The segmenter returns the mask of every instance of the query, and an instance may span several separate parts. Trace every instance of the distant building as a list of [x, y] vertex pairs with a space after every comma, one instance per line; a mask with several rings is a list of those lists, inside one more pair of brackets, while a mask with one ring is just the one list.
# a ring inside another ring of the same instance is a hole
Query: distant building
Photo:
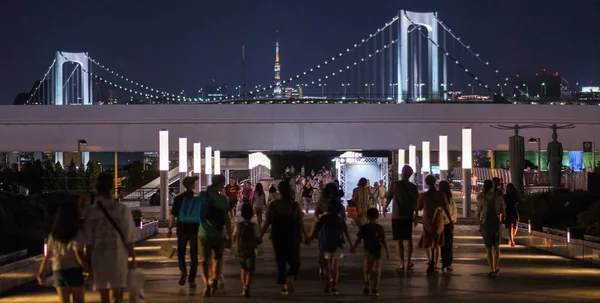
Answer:
[[205, 95], [207, 100], [214, 100], [225, 99], [228, 95], [228, 86], [226, 85], [218, 85], [215, 78], [213, 78], [210, 84], [205, 87], [204, 89]]
[[273, 94], [275, 98], [282, 98], [282, 94], [281, 77], [280, 72], [281, 68], [279, 58], [279, 44], [277, 40], [276, 42], [276, 52], [275, 56], [276, 56], [274, 68], [274, 85]]
[[285, 98], [290, 99], [297, 99], [303, 96], [303, 89], [299, 84], [298, 86], [294, 88], [292, 87], [286, 87], [284, 90], [284, 92]]
[[542, 101], [546, 100], [551, 101], [561, 100], [563, 93], [563, 80], [557, 73], [553, 74], [547, 74], [545, 69], [540, 73], [536, 73], [535, 76], [523, 76], [516, 78], [515, 84], [518, 89], [515, 89], [515, 100], [534, 100]]

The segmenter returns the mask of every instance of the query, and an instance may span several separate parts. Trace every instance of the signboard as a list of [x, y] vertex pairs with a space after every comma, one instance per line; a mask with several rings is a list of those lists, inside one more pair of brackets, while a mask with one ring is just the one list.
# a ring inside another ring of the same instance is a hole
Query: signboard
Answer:
[[583, 142], [583, 152], [592, 152], [593, 146], [592, 142]]

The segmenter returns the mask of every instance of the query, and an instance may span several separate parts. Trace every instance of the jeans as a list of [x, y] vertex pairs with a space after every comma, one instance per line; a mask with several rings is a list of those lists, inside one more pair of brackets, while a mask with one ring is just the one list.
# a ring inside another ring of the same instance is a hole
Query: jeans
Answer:
[[[287, 283], [287, 277], [290, 276], [296, 277], [299, 271], [300, 265], [300, 249], [299, 245], [291, 245], [287, 243], [276, 243], [279, 241], [273, 241], [273, 244], [277, 266], [277, 282], [279, 285], [283, 285]], [[287, 269], [286, 265], [290, 267]]]
[[442, 267], [447, 267], [452, 265], [453, 259], [453, 231], [451, 231], [449, 227], [451, 226], [450, 224], [446, 224], [444, 227], [444, 233], [445, 243], [443, 247], [442, 245], [441, 251]]
[[187, 274], [186, 261], [185, 263], [186, 251], [186, 247], [189, 241], [190, 247], [190, 258], [191, 256], [190, 269], [188, 278], [188, 282], [194, 282], [197, 274], [198, 262], [198, 238], [196, 234], [179, 234], [178, 237], [177, 244], [178, 262], [181, 274]]

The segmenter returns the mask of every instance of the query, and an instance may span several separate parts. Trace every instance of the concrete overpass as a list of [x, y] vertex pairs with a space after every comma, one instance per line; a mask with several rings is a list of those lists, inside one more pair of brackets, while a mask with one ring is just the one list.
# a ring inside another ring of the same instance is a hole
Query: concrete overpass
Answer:
[[[462, 127], [471, 127], [473, 131], [473, 148], [477, 150], [506, 150], [512, 132], [493, 129], [490, 124], [574, 123], [577, 128], [559, 131], [559, 139], [566, 149], [581, 150], [583, 141], [600, 141], [600, 106], [568, 105], [474, 104], [266, 104], [230, 105], [221, 104], [207, 105], [186, 105], [138, 105], [80, 106], [0, 106], [0, 152], [19, 151], [76, 151], [78, 139], [84, 139], [89, 143], [82, 151], [99, 152], [158, 151], [158, 131], [164, 128], [169, 129], [171, 150], [176, 150], [178, 137], [187, 137], [190, 142], [201, 141], [223, 151], [273, 150], [277, 151], [361, 149], [366, 150], [392, 150], [414, 144], [419, 146], [422, 140], [432, 140], [432, 149], [437, 149], [438, 134], [449, 135], [449, 150], [461, 150], [460, 136]], [[544, 145], [551, 140], [551, 129], [529, 129], [520, 131], [524, 137], [541, 138]], [[191, 152], [193, 144], [187, 144]], [[527, 146], [533, 150], [536, 146]]]

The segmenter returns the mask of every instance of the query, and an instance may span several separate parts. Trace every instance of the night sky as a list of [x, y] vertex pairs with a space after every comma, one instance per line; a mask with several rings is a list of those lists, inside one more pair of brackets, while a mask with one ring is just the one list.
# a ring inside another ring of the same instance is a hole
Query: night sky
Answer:
[[600, 68], [599, 1], [589, 0], [566, 1], [520, 0], [489, 1], [473, 0], [398, 1], [384, 0], [371, 1], [335, 0], [271, 1], [267, 0], [245, 1], [181, 1], [158, 1], [98, 0], [70, 1], [14, 0], [3, 2], [0, 12], [0, 104], [11, 104], [17, 93], [29, 91], [34, 81], [42, 76], [51, 62], [55, 51], [85, 51], [102, 63], [133, 79], [171, 92], [196, 91], [207, 84], [214, 75], [219, 83], [235, 85], [242, 82], [241, 45], [246, 44], [248, 85], [271, 84], [273, 75], [275, 31], [279, 30], [283, 79], [304, 71], [355, 44], [393, 18], [399, 8], [416, 11], [437, 11], [440, 18], [492, 64], [508, 75], [533, 73], [545, 67], [552, 73], [559, 72], [571, 83], [597, 81]]

